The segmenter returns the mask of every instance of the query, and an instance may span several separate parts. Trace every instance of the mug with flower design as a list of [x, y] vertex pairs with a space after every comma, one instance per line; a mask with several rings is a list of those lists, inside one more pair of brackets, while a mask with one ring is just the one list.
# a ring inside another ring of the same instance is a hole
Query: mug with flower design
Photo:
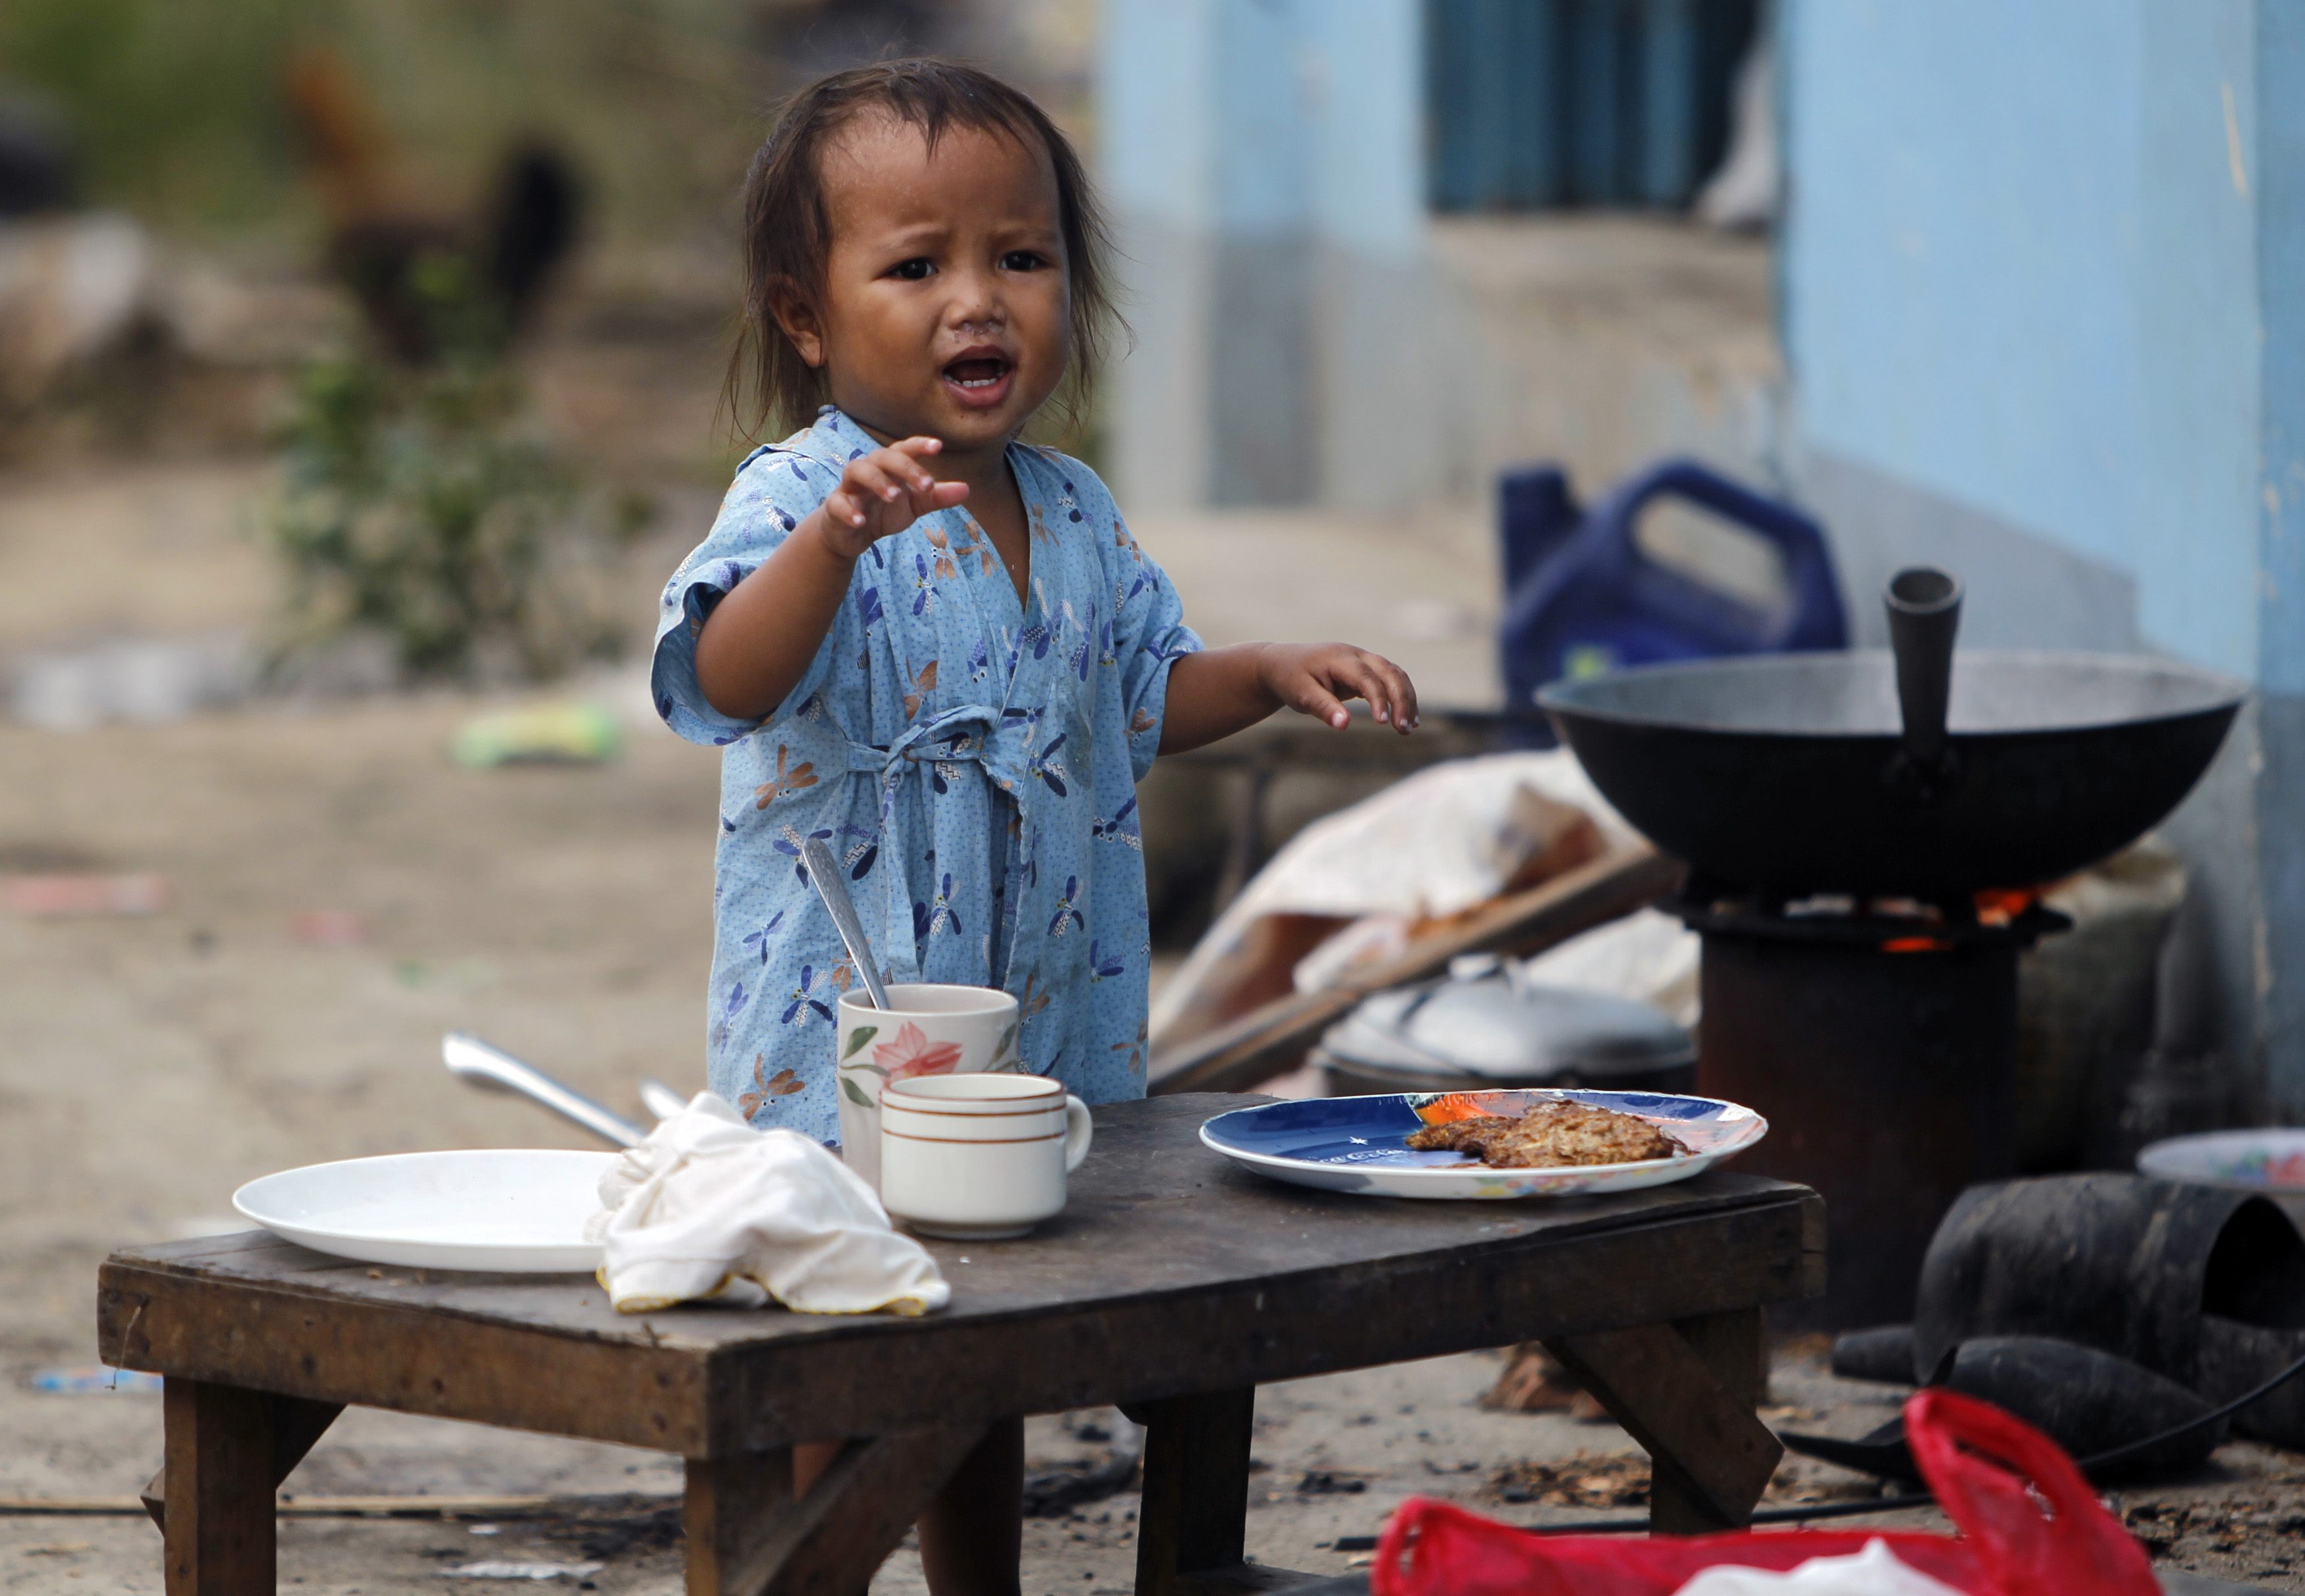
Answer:
[[1000, 1070], [1021, 1070], [1016, 998], [998, 989], [943, 983], [896, 983], [887, 988], [891, 1007], [879, 1010], [862, 989], [843, 992], [837, 1004], [837, 1068], [843, 1160], [878, 1187], [881, 1088], [889, 1083], [924, 1076]]

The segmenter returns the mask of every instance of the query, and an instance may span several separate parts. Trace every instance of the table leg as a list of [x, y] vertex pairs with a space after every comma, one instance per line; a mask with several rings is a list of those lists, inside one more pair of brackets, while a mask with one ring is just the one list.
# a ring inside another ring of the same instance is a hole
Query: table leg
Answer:
[[170, 1377], [165, 1382], [165, 1587], [168, 1596], [270, 1596], [277, 1585], [274, 1492], [275, 1410], [272, 1398], [262, 1393]]
[[1146, 1426], [1138, 1535], [1137, 1596], [1230, 1596], [1241, 1592], [1280, 1589], [1315, 1579], [1315, 1575], [1247, 1563], [1244, 1551], [1255, 1393], [1252, 1388], [1173, 1397], [1128, 1407], [1128, 1416]]
[[688, 1461], [685, 1501], [687, 1596], [857, 1596], [956, 1467], [984, 1438], [982, 1427], [956, 1425], [850, 1442], [803, 1496], [795, 1498], [790, 1453], [783, 1450]]
[[[271, 1483], [275, 1489], [281, 1485], [343, 1410], [340, 1405], [274, 1395], [263, 1398], [270, 1405], [272, 1443]], [[155, 1524], [165, 1532], [166, 1526], [167, 1470], [165, 1465], [146, 1485], [140, 1498]]]
[[687, 1461], [684, 1513], [686, 1549], [685, 1571], [687, 1596], [731, 1596], [744, 1587], [736, 1580], [791, 1511], [793, 1494], [792, 1453], [787, 1448], [721, 1458]]
[[1545, 1345], [1569, 1372], [1649, 1454], [1652, 1461], [1651, 1523], [1654, 1533], [1690, 1534], [1745, 1527], [1784, 1449], [1753, 1412], [1761, 1393], [1765, 1312], [1756, 1307], [1681, 1320], [1672, 1323], [1548, 1340]]

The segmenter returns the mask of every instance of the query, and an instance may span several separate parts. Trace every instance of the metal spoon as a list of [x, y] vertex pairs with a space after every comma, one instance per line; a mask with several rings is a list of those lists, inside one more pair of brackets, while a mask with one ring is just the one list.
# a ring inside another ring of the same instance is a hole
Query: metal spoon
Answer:
[[639, 1089], [643, 1106], [660, 1121], [685, 1110], [689, 1100], [669, 1085], [655, 1078], [644, 1078]]
[[468, 1033], [450, 1032], [443, 1037], [443, 1061], [450, 1072], [472, 1085], [523, 1095], [618, 1146], [630, 1148], [643, 1141], [643, 1133], [635, 1125], [533, 1066]]
[[871, 944], [846, 890], [836, 862], [821, 838], [809, 837], [802, 844], [802, 861], [811, 880], [827, 907], [873, 1006], [884, 1010], [892, 1006], [877, 971]]

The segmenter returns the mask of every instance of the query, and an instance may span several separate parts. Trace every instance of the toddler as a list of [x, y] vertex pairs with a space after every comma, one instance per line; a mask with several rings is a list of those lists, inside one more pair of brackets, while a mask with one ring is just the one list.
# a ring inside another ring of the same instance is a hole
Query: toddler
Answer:
[[[750, 378], [765, 416], [801, 429], [744, 460], [711, 531], [666, 586], [651, 675], [657, 708], [678, 734], [724, 747], [707, 1077], [754, 1123], [838, 1138], [832, 1005], [856, 976], [797, 864], [803, 840], [821, 837], [842, 863], [887, 979], [1003, 986], [1019, 998], [1024, 1064], [1095, 1104], [1144, 1094], [1148, 947], [1144, 865], [1133, 790], [1157, 755], [1207, 744], [1288, 706], [1343, 729], [1352, 697], [1405, 734], [1417, 721], [1412, 683], [1387, 659], [1346, 644], [1201, 647], [1161, 570], [1133, 539], [1100, 480], [1078, 461], [1016, 440], [1038, 412], [1086, 393], [1110, 318], [1105, 228], [1076, 151], [1033, 100], [980, 71], [913, 59], [827, 77], [794, 99], [754, 160], [745, 188], [746, 337], [731, 379]], [[920, 1525], [923, 1558], [937, 1596], [1016, 1592], [1022, 1427], [1005, 1424], [964, 1464]]]

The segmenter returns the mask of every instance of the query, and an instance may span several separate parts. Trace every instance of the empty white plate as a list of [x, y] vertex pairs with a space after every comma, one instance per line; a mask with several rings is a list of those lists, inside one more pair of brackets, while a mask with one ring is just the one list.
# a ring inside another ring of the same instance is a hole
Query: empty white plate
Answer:
[[523, 1273], [591, 1272], [600, 1265], [600, 1248], [584, 1238], [585, 1222], [600, 1209], [598, 1181], [617, 1154], [557, 1150], [476, 1150], [395, 1154], [311, 1166], [264, 1176], [242, 1186], [233, 1196], [236, 1211], [284, 1239], [343, 1258], [412, 1267]]

